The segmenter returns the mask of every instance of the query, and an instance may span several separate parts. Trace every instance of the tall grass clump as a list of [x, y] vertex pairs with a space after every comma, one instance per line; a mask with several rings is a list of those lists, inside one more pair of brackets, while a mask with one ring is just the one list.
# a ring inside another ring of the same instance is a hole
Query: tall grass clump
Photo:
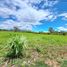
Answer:
[[8, 44], [9, 45], [8, 49], [9, 47], [6, 57], [11, 58], [21, 58], [23, 55], [24, 48], [25, 44], [25, 40], [26, 40], [24, 36], [14, 35], [11, 39], [10, 37]]

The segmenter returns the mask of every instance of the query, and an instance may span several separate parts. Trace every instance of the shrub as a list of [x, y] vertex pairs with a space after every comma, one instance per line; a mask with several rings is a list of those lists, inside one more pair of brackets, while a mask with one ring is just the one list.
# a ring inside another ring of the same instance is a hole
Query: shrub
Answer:
[[16, 35], [10, 39], [8, 43], [9, 47], [9, 51], [7, 53], [7, 57], [10, 58], [19, 58], [23, 56], [23, 52], [25, 43], [25, 37], [21, 36], [23, 37]]

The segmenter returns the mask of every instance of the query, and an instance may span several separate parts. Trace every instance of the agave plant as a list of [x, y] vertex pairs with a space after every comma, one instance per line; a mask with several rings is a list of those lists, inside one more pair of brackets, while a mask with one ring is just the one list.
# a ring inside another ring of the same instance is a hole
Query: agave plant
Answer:
[[9, 46], [9, 50], [7, 54], [7, 57], [12, 58], [18, 58], [22, 56], [23, 56], [23, 52], [25, 43], [25, 37], [21, 36], [23, 37], [16, 35], [14, 37], [10, 39], [8, 44]]

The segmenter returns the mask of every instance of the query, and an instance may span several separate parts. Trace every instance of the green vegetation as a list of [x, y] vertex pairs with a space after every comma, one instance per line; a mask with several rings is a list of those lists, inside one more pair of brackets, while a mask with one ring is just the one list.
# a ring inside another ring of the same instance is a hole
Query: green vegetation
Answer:
[[[7, 54], [8, 58], [9, 56], [14, 60], [10, 60], [7, 64], [8, 64], [8, 67], [11, 67], [11, 65], [15, 65], [15, 67], [42, 67], [40, 66], [45, 67], [54, 67], [54, 65], [57, 67], [61, 67], [61, 65], [64, 66], [64, 65], [67, 66], [67, 64], [64, 63], [64, 60], [67, 60], [67, 36], [61, 35], [54, 35], [50, 34], [52, 35], [44, 34], [31, 33], [27, 32], [14, 32], [0, 31], [0, 65], [6, 65], [4, 64], [8, 61], [5, 60]], [[23, 58], [19, 58], [19, 56], [22, 56], [22, 57]], [[21, 55], [25, 55], [23, 56]]]
[[62, 67], [67, 67], [67, 60], [65, 60], [61, 66]]
[[7, 44], [9, 48], [9, 50], [6, 57], [11, 58], [18, 58], [23, 56], [23, 48], [25, 44], [24, 43], [24, 38], [25, 37], [16, 35], [14, 36], [9, 40], [7, 41], [10, 43]]
[[33, 67], [48, 67], [48, 65], [43, 62], [39, 61], [38, 63], [37, 61]]

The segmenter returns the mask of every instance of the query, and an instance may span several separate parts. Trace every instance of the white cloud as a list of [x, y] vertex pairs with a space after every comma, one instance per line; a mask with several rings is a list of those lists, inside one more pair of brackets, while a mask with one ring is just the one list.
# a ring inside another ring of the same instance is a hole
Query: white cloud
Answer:
[[67, 22], [67, 13], [63, 13], [58, 15], [63, 17], [62, 20], [66, 20]]
[[0, 23], [0, 28], [3, 29], [14, 29], [12, 28], [16, 26], [23, 30], [25, 29], [26, 30], [31, 30], [32, 29], [32, 25], [28, 24], [29, 23], [20, 22], [20, 23], [12, 21], [13, 20], [8, 20], [6, 21], [1, 24]]
[[67, 31], [67, 28], [63, 27], [58, 27], [58, 30], [61, 31]]
[[48, 6], [51, 7], [58, 3], [58, 0], [51, 0], [53, 1], [49, 0], [43, 0], [45, 1], [44, 6]]
[[63, 16], [67, 18], [67, 13], [63, 13], [58, 16]]
[[[5, 18], [9, 18], [11, 14], [12, 15], [16, 18], [16, 20], [10, 19], [6, 19], [6, 21], [3, 21], [1, 25], [0, 23], [0, 28], [4, 28], [6, 29], [10, 28], [8, 29], [15, 27], [13, 26], [17, 26], [21, 29], [27, 29], [32, 30], [32, 26], [34, 26], [42, 24], [42, 23], [38, 21], [45, 19], [46, 20], [53, 20], [55, 18], [53, 13], [47, 9], [47, 10], [40, 9], [38, 10], [33, 7], [32, 4], [37, 4], [41, 2], [42, 1], [44, 1], [44, 4], [46, 4], [46, 0], [0, 0], [0, 17]], [[52, 5], [56, 4], [56, 2], [52, 3], [54, 2], [50, 3], [51, 4], [48, 3], [47, 5]]]

